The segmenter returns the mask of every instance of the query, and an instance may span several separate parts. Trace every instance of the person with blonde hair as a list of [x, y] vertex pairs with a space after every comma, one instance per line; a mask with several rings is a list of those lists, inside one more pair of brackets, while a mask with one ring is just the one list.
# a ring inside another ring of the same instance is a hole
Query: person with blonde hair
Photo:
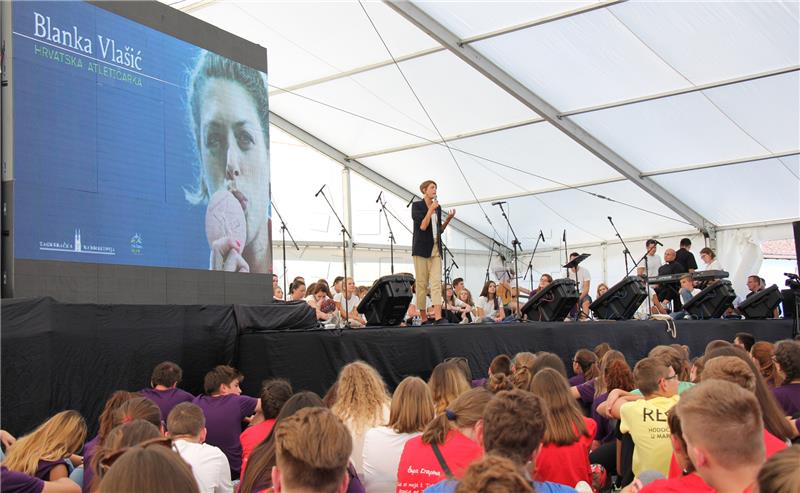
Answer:
[[800, 447], [795, 446], [779, 452], [768, 459], [759, 472], [757, 478], [759, 493], [797, 493], [800, 489]]
[[145, 442], [126, 451], [115, 461], [99, 485], [99, 493], [139, 492], [158, 493], [199, 493], [198, 487], [189, 465], [181, 459], [177, 452], [173, 451], [163, 440], [151, 443]]
[[361, 327], [363, 324], [363, 320], [357, 309], [360, 301], [353, 278], [349, 277], [344, 280], [344, 288], [343, 292], [335, 294], [333, 298], [340, 317], [344, 320], [348, 320], [354, 327]]
[[529, 390], [531, 382], [533, 378], [533, 368], [536, 358], [536, 354], [529, 352], [521, 352], [516, 354], [512, 360], [512, 379], [515, 387], [524, 390]]
[[388, 426], [370, 428], [365, 435], [363, 450], [363, 469], [364, 487], [371, 493], [394, 493], [396, 488], [397, 470], [403, 448], [408, 440], [420, 435], [425, 427], [434, 418], [434, 406], [429, 387], [423, 380], [417, 377], [406, 377], [397, 387], [392, 398]]
[[112, 429], [107, 435], [103, 445], [98, 448], [91, 462], [91, 467], [95, 474], [91, 483], [86, 485], [89, 491], [97, 491], [100, 483], [122, 450], [146, 442], [155, 441], [160, 438], [164, 438], [160, 429], [148, 421], [141, 419], [135, 419], [131, 421], [121, 424]]
[[597, 430], [597, 424], [590, 418], [584, 417], [576, 401], [571, 397], [568, 383], [565, 377], [555, 370], [547, 368], [537, 373], [532, 381], [531, 390], [534, 394], [541, 398], [547, 410], [545, 431], [542, 450], [536, 456], [535, 480], [540, 481], [550, 481], [574, 487], [579, 481], [593, 482], [589, 461], [589, 452]]
[[408, 440], [403, 449], [397, 471], [397, 493], [420, 493], [427, 487], [445, 479], [461, 478], [469, 465], [484, 454], [481, 446], [484, 409], [493, 395], [484, 388], [474, 388], [462, 394], [445, 409], [444, 413], [437, 415], [426, 427], [422, 435]]
[[470, 382], [466, 377], [462, 370], [455, 361], [448, 361], [438, 364], [434, 369], [428, 382], [434, 403], [436, 415], [442, 414], [450, 402], [454, 401], [457, 397], [471, 388]]
[[327, 408], [313, 407], [300, 410], [277, 425], [275, 431], [275, 442], [276, 464], [272, 469], [272, 483], [275, 492], [290, 493], [294, 492], [313, 493], [343, 493], [347, 490], [350, 477], [347, 470], [353, 447], [351, 435], [343, 423]]
[[368, 429], [377, 426], [386, 424], [389, 418], [390, 402], [385, 382], [373, 367], [362, 361], [355, 361], [343, 367], [337, 380], [337, 395], [331, 411], [344, 422], [352, 437], [352, 455], [351, 460], [359, 475], [363, 474], [363, 448], [365, 435]]
[[55, 481], [61, 478], [68, 477], [69, 472], [65, 459], [80, 451], [85, 441], [87, 430], [85, 421], [78, 411], [68, 410], [56, 414], [40, 425], [31, 433], [18, 439], [8, 450], [2, 465], [12, 471], [16, 471], [48, 481]]

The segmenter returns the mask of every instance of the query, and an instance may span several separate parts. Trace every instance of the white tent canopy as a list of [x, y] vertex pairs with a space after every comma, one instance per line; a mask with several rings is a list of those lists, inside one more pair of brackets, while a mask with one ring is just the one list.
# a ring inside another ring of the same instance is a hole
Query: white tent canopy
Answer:
[[[658, 236], [710, 233], [765, 224], [787, 224], [800, 216], [800, 4], [794, 1], [712, 2], [629, 1], [579, 2], [253, 2], [186, 0], [168, 3], [212, 24], [268, 48], [271, 113], [293, 126], [272, 127], [273, 199], [298, 240], [320, 244], [340, 240], [339, 230], [326, 205], [312, 194], [326, 182], [339, 212], [349, 198], [356, 243], [388, 246], [388, 233], [374, 201], [381, 190], [388, 190], [389, 207], [401, 221], [392, 225], [399, 245], [410, 245], [410, 219], [404, 204], [424, 178], [437, 180], [445, 207], [455, 206], [468, 239], [449, 237], [461, 251], [486, 249], [490, 237], [510, 246], [509, 230], [492, 201], [507, 200], [510, 219], [527, 253], [541, 229], [551, 250], [566, 229], [570, 244], [592, 246], [617, 240], [606, 216], [611, 216], [625, 239]], [[311, 150], [320, 141], [336, 151], [341, 160]], [[340, 170], [352, 166], [348, 188]], [[280, 223], [275, 221], [273, 238], [280, 243]], [[766, 236], [789, 237], [788, 227]], [[368, 181], [358, 177], [359, 169], [369, 171]], [[302, 138], [294, 129], [301, 129], [315, 139]]]

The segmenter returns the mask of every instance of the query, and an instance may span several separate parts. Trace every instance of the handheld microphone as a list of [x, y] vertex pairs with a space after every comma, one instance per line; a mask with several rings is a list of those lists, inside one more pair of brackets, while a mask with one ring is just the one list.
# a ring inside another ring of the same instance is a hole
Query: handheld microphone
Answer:
[[607, 216], [608, 219], [611, 224], [613, 225], [613, 221], [611, 216]]
[[542, 242], [545, 242], [545, 239], [542, 231], [540, 230], [539, 236]]
[[318, 191], [317, 193], [316, 191], [315, 197], [316, 197], [322, 192], [326, 185], [324, 184]]
[[495, 201], [497, 202], [492, 202], [492, 204], [490, 205], [494, 206], [508, 203], [505, 201]]
[[382, 193], [382, 191], [380, 191], [378, 196], [375, 202], [376, 203], [378, 203], [380, 200]]

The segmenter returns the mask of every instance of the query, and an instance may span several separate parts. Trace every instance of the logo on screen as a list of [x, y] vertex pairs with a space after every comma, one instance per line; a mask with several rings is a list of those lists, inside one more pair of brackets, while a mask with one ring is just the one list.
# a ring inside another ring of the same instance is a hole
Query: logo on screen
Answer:
[[143, 248], [143, 241], [141, 236], [139, 233], [135, 233], [130, 240], [130, 248], [132, 253], [136, 255], [141, 255]]
[[39, 241], [39, 250], [83, 254], [106, 255], [116, 255], [114, 247], [92, 244], [84, 244], [81, 235], [81, 230], [77, 228], [74, 231], [74, 236], [71, 243], [69, 240], [65, 241]]

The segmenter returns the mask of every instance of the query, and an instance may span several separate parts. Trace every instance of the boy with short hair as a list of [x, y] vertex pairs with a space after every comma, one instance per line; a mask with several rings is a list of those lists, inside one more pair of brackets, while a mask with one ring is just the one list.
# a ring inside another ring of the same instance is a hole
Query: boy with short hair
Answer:
[[701, 383], [692, 389], [684, 393], [675, 410], [680, 421], [689, 456], [698, 473], [708, 485], [719, 493], [740, 493], [752, 491], [759, 471], [765, 460], [765, 449], [763, 437], [763, 424], [761, 410], [754, 394], [730, 382], [712, 379]]
[[345, 493], [349, 483], [349, 475], [347, 470], [352, 449], [352, 437], [342, 421], [327, 408], [314, 407], [302, 409], [281, 422], [274, 432], [276, 464], [271, 471], [274, 493], [290, 493], [294, 492], [313, 493]]
[[188, 402], [177, 404], [168, 416], [167, 423], [169, 434], [173, 441], [173, 446], [183, 459], [191, 468], [201, 493], [229, 493], [233, 491], [228, 460], [223, 452], [217, 447], [204, 443], [207, 433], [203, 411], [197, 406]]
[[207, 431], [206, 442], [220, 448], [227, 457], [230, 466], [231, 478], [238, 478], [240, 474], [242, 449], [239, 438], [242, 421], [261, 409], [260, 401], [252, 397], [241, 395], [240, 383], [244, 377], [238, 370], [226, 365], [219, 365], [207, 373], [204, 379], [204, 387], [205, 395], [198, 396], [193, 401], [204, 413], [207, 425]]
[[620, 418], [620, 432], [630, 434], [635, 446], [633, 454], [632, 467], [634, 474], [638, 476], [641, 471], [650, 470], [661, 472], [664, 476], [668, 476], [672, 447], [666, 413], [678, 402], [678, 377], [673, 368], [656, 358], [644, 358], [637, 363], [634, 369], [635, 382], [642, 395], [637, 395], [616, 389], [610, 393], [607, 402], [611, 417]]
[[173, 362], [169, 361], [165, 361], [158, 364], [154, 369], [152, 373], [150, 382], [151, 388], [142, 389], [139, 393], [143, 396], [149, 398], [160, 408], [162, 417], [168, 416], [173, 407], [182, 402], [190, 402], [194, 399], [193, 395], [181, 389], [177, 388], [177, 384], [181, 382], [182, 378], [182, 370], [180, 366]]

